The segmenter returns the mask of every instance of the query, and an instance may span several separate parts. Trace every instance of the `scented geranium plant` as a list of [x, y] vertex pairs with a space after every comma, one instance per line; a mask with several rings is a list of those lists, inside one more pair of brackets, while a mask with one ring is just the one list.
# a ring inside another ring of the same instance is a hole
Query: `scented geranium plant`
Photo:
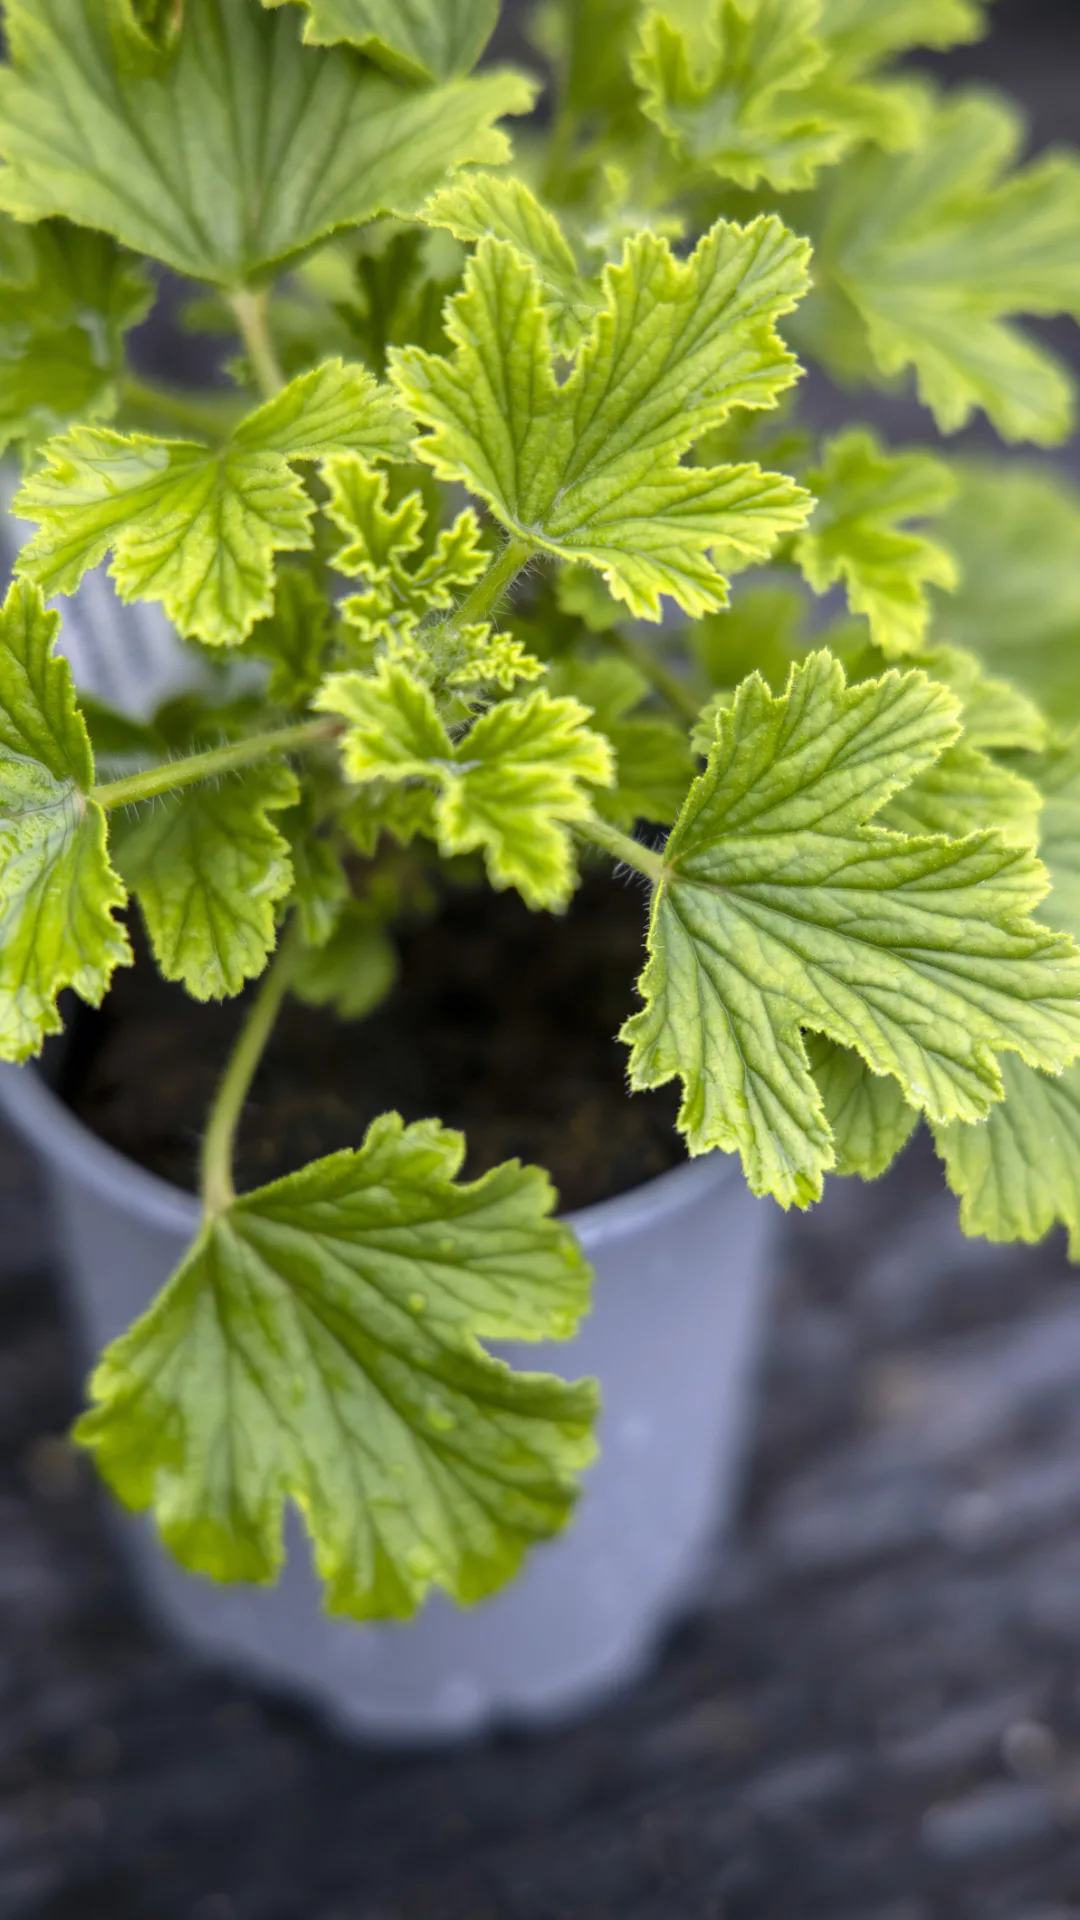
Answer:
[[[979, 36], [986, 0], [546, 0], [531, 22], [535, 75], [487, 61], [498, 0], [5, 0], [8, 62], [0, 74], [0, 431], [25, 467], [13, 510], [27, 533], [0, 632], [0, 1052], [22, 1062], [58, 1029], [64, 989], [96, 1007], [131, 956], [127, 926], [137, 909], [159, 970], [200, 1001], [247, 993], [245, 1018], [205, 1131], [199, 1237], [153, 1309], [101, 1358], [77, 1434], [123, 1502], [148, 1509], [183, 1564], [223, 1579], [272, 1580], [281, 1565], [284, 1501], [302, 1508], [332, 1611], [408, 1615], [434, 1584], [474, 1601], [511, 1577], [529, 1546], [565, 1526], [593, 1446], [595, 1388], [505, 1366], [484, 1343], [569, 1338], [588, 1305], [589, 1272], [543, 1170], [510, 1163], [466, 1184], [459, 1135], [387, 1113], [358, 1146], [237, 1196], [231, 1150], [245, 1098], [286, 995], [368, 1018], [391, 987], [404, 872], [437, 870], [517, 892], [536, 914], [563, 914], [587, 864], [633, 870], [642, 880], [643, 974], [625, 1023], [629, 1093], [679, 1080], [687, 1151], [738, 1154], [753, 1192], [807, 1207], [830, 1171], [876, 1177], [926, 1116], [971, 1232], [1029, 1239], [1080, 1215], [1080, 504], [1050, 469], [957, 465], [853, 425], [820, 445], [800, 422], [798, 381], [810, 362], [847, 387], [913, 387], [943, 434], [983, 414], [1004, 440], [1058, 446], [1074, 427], [1073, 380], [1016, 316], [1080, 313], [1080, 164], [1068, 154], [1025, 162], [1016, 113], [985, 93], [943, 93], [899, 58]], [[194, 657], [220, 664], [208, 693], [145, 725], [78, 698], [58, 642], [65, 598], [106, 558], [121, 601], [157, 601]], [[230, 386], [195, 394], [137, 378], [124, 343], [149, 310], [163, 269], [183, 283], [190, 325], [235, 330]]]

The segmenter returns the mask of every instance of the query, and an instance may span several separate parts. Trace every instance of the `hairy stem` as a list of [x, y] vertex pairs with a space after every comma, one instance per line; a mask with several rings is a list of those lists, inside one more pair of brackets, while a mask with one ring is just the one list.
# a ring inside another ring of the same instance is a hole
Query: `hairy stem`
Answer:
[[233, 1181], [233, 1159], [235, 1139], [244, 1104], [289, 987], [299, 943], [295, 922], [283, 935], [273, 961], [263, 977], [215, 1095], [203, 1143], [201, 1161], [201, 1195], [205, 1219], [212, 1221], [237, 1198]]
[[331, 715], [256, 735], [151, 768], [93, 788], [89, 797], [107, 810], [134, 804], [243, 767], [275, 754], [299, 750], [333, 740], [342, 729], [342, 722]]
[[649, 850], [623, 831], [594, 816], [589, 821], [574, 825], [573, 831], [578, 839], [596, 846], [609, 854], [619, 863], [630, 867], [644, 875], [654, 886], [659, 885], [664, 875], [665, 865], [663, 855]]
[[228, 434], [240, 411], [233, 396], [227, 392], [215, 397], [193, 395], [176, 388], [160, 387], [126, 372], [120, 380], [120, 394], [124, 405], [156, 420], [164, 419], [204, 438], [220, 440]]
[[265, 398], [272, 399], [286, 384], [273, 342], [269, 321], [269, 289], [239, 288], [230, 293], [228, 297], [259, 387]]
[[648, 642], [617, 630], [611, 636], [627, 659], [643, 673], [654, 688], [682, 718], [693, 723], [698, 719], [701, 705], [690, 688], [658, 658]]
[[487, 620], [532, 555], [533, 549], [529, 541], [523, 538], [516, 538], [509, 541], [503, 550], [490, 565], [475, 587], [445, 624], [444, 632], [454, 635], [470, 625], [482, 623]]

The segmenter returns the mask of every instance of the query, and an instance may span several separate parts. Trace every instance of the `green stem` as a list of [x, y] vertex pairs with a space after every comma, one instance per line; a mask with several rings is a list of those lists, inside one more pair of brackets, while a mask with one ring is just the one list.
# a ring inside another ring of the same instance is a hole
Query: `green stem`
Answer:
[[295, 751], [332, 740], [341, 731], [342, 723], [334, 717], [328, 716], [243, 739], [181, 759], [163, 763], [147, 770], [95, 787], [89, 797], [103, 808], [112, 809], [137, 803], [240, 768], [274, 754]]
[[269, 321], [269, 288], [254, 289], [245, 287], [236, 289], [228, 295], [258, 385], [265, 398], [272, 399], [286, 384], [273, 341]]
[[456, 634], [470, 625], [479, 624], [487, 620], [532, 555], [533, 549], [527, 538], [512, 538], [490, 566], [472, 591], [447, 621], [443, 630], [448, 635]]
[[272, 964], [263, 977], [215, 1095], [203, 1143], [201, 1162], [201, 1194], [205, 1219], [212, 1221], [228, 1208], [236, 1198], [233, 1176], [233, 1157], [236, 1134], [247, 1096], [288, 990], [299, 942], [297, 925], [291, 925], [282, 937]]
[[665, 872], [665, 863], [662, 854], [651, 851], [628, 835], [607, 822], [595, 817], [572, 828], [576, 837], [600, 848], [620, 863], [628, 866], [643, 874], [654, 886], [660, 884]]
[[694, 724], [699, 717], [701, 706], [693, 692], [674, 672], [658, 659], [648, 643], [624, 632], [616, 630], [612, 636], [626, 657], [643, 673], [653, 686], [683, 718]]
[[125, 405], [156, 419], [164, 419], [208, 439], [223, 439], [236, 420], [239, 410], [232, 395], [225, 393], [216, 398], [192, 395], [177, 389], [162, 388], [144, 381], [134, 374], [125, 373], [120, 382], [120, 394]]

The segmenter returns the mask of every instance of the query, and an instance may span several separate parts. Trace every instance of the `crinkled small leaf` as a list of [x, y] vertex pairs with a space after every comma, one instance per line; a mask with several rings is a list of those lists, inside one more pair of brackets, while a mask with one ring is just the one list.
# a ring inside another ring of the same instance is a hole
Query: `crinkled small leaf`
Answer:
[[934, 633], [944, 641], [974, 652], [990, 673], [1016, 683], [1065, 734], [1080, 720], [1080, 490], [1063, 473], [1035, 467], [964, 463], [959, 468], [963, 491], [943, 523], [944, 538], [960, 560], [961, 581], [956, 593], [938, 600]]
[[640, 819], [666, 826], [677, 816], [697, 769], [683, 729], [657, 714], [638, 711], [651, 691], [644, 675], [629, 662], [614, 657], [587, 660], [571, 657], [558, 662], [550, 671], [548, 684], [555, 694], [575, 698], [591, 711], [592, 719], [612, 748], [616, 763], [616, 783], [613, 791], [597, 791], [594, 803], [599, 813], [625, 827]]
[[107, 233], [183, 273], [232, 289], [296, 258], [322, 237], [388, 212], [412, 214], [452, 168], [470, 161], [499, 164], [509, 156], [507, 142], [493, 124], [500, 115], [528, 111], [534, 87], [523, 75], [496, 71], [419, 89], [380, 72], [349, 50], [303, 48], [293, 7], [276, 12], [235, 0], [187, 0], [176, 54], [150, 72], [139, 72], [119, 56], [107, 23], [110, 0], [8, 0], [4, 15], [13, 62], [0, 76], [0, 205], [24, 220], [57, 214]]
[[166, 979], [178, 981], [199, 1001], [236, 995], [247, 979], [260, 975], [276, 939], [275, 909], [292, 889], [293, 873], [288, 844], [270, 814], [295, 805], [300, 795], [295, 774], [282, 764], [267, 764], [221, 780], [188, 787], [151, 802], [117, 838], [116, 857], [119, 870], [142, 910], [157, 963]]
[[503, 701], [486, 711], [463, 737], [452, 741], [437, 711], [431, 690], [397, 663], [382, 661], [372, 677], [349, 672], [331, 676], [314, 703], [321, 709], [343, 715], [350, 724], [341, 744], [345, 771], [353, 781], [422, 781], [438, 790], [431, 822], [442, 851], [449, 856], [482, 849], [493, 886], [517, 888], [530, 907], [562, 908], [567, 902], [577, 878], [568, 827], [591, 816], [590, 788], [613, 784], [612, 752], [605, 738], [587, 728], [588, 710], [573, 699], [553, 699], [541, 689], [523, 699]]
[[297, 1503], [311, 1537], [330, 1612], [360, 1618], [411, 1615], [434, 1585], [463, 1602], [474, 1602], [512, 1578], [530, 1545], [563, 1529], [575, 1503], [576, 1477], [593, 1455], [594, 1385], [517, 1372], [486, 1354], [481, 1340], [568, 1339], [588, 1305], [589, 1271], [569, 1231], [548, 1217], [554, 1196], [542, 1172], [510, 1162], [470, 1185], [456, 1182], [465, 1143], [430, 1120], [405, 1128], [395, 1114], [374, 1122], [360, 1151], [338, 1153], [240, 1199], [208, 1225], [150, 1312], [107, 1350], [91, 1381], [92, 1406], [75, 1430], [122, 1501], [135, 1510], [152, 1508], [163, 1539], [186, 1567], [222, 1580], [273, 1581], [282, 1567], [284, 1503]]
[[341, 574], [362, 580], [365, 590], [345, 599], [340, 608], [345, 619], [364, 639], [375, 639], [391, 631], [404, 639], [413, 635], [428, 614], [449, 611], [482, 574], [487, 563], [476, 513], [468, 508], [432, 539], [425, 538], [427, 514], [421, 493], [414, 490], [390, 507], [388, 478], [362, 459], [350, 455], [327, 461], [323, 470], [329, 491], [325, 513], [345, 538], [333, 556], [333, 565]]
[[836, 1154], [835, 1173], [873, 1180], [883, 1174], [909, 1139], [918, 1121], [918, 1113], [908, 1104], [896, 1079], [873, 1073], [858, 1053], [816, 1034], [807, 1036], [807, 1057], [822, 1100], [825, 1117], [832, 1134]]
[[73, 591], [85, 573], [113, 549], [111, 575], [123, 600], [158, 600], [181, 632], [211, 645], [236, 645], [273, 609], [274, 553], [311, 547], [314, 504], [290, 464], [352, 449], [389, 459], [402, 449], [402, 421], [392, 400], [363, 369], [330, 362], [297, 377], [282, 393], [247, 416], [222, 448], [83, 427], [49, 444], [47, 467], [24, 482], [13, 511], [40, 524], [38, 531], [19, 556], [19, 566], [48, 594]]
[[857, 1051], [875, 1072], [894, 1076], [909, 1102], [939, 1120], [983, 1117], [1002, 1093], [997, 1053], [1014, 1049], [1030, 1062], [1056, 1072], [1080, 1049], [1080, 952], [1027, 917], [1045, 892], [1045, 874], [1032, 854], [988, 833], [957, 841], [903, 838], [866, 823], [957, 738], [958, 703], [919, 673], [892, 673], [848, 688], [838, 661], [820, 652], [793, 670], [786, 694], [774, 698], [756, 676], [743, 685], [732, 709], [719, 713], [717, 742], [667, 845], [651, 918], [650, 959], [640, 985], [647, 1006], [627, 1023], [633, 1085], [648, 1088], [681, 1076], [685, 1090], [680, 1122], [693, 1152], [739, 1149], [753, 1190], [802, 1204], [817, 1197], [835, 1150], [801, 1036], [807, 1028]]
[[52, 221], [27, 228], [0, 217], [0, 452], [13, 441], [34, 445], [76, 420], [109, 415], [115, 408], [125, 332], [144, 318], [154, 295], [145, 273], [104, 236]]
[[692, 443], [736, 407], [770, 407], [795, 378], [795, 364], [776, 334], [775, 320], [797, 302], [806, 284], [807, 248], [778, 222], [767, 217], [744, 229], [720, 222], [686, 262], [675, 258], [667, 242], [647, 232], [628, 243], [621, 263], [604, 274], [604, 304], [567, 380], [557, 381], [543, 286], [534, 267], [503, 240], [482, 239], [466, 271], [464, 292], [451, 304], [447, 325], [457, 351], [448, 360], [410, 348], [391, 356], [391, 377], [410, 409], [433, 430], [416, 448], [442, 479], [460, 480], [486, 500], [505, 525], [538, 548], [598, 567], [615, 595], [639, 616], [659, 620], [664, 593], [695, 615], [724, 603], [727, 585], [720, 568], [766, 558], [781, 535], [801, 527], [811, 506], [807, 495], [787, 478], [747, 465], [711, 469], [680, 464]]
[[[421, 80], [468, 73], [478, 61], [491, 36], [498, 18], [500, 0], [397, 0], [306, 0], [305, 43], [324, 46], [346, 41], [390, 72]], [[263, 0], [263, 5], [281, 5], [283, 0]]]
[[919, 650], [926, 637], [930, 614], [927, 584], [951, 590], [957, 583], [957, 565], [946, 547], [907, 524], [942, 514], [956, 494], [957, 482], [944, 463], [922, 452], [888, 453], [867, 430], [853, 428], [824, 447], [822, 467], [807, 475], [807, 484], [818, 500], [809, 527], [796, 543], [796, 557], [809, 584], [819, 595], [843, 579], [851, 612], [866, 615], [874, 642], [890, 657]]
[[90, 795], [94, 781], [93, 760], [85, 725], [76, 707], [68, 663], [52, 651], [59, 625], [30, 584], [15, 582], [0, 610], [0, 1058], [20, 1061], [40, 1051], [44, 1037], [61, 1029], [56, 996], [69, 986], [94, 1007], [102, 1001], [115, 968], [131, 961], [127, 937], [113, 916], [125, 903], [125, 893], [108, 859], [105, 815]]
[[1074, 418], [1074, 386], [1062, 362], [1013, 324], [1014, 315], [1080, 314], [1080, 165], [1070, 154], [1044, 157], [1018, 171], [1013, 168], [1023, 140], [1022, 122], [1003, 101], [971, 94], [937, 103], [928, 95], [922, 103], [920, 135], [907, 154], [858, 152], [831, 176], [817, 220], [815, 270], [823, 292], [804, 315], [810, 344], [842, 379], [857, 371], [860, 326], [874, 364], [888, 379], [914, 368], [920, 397], [944, 432], [957, 431], [981, 408], [1004, 438], [1053, 445], [1068, 437]]
[[358, 1020], [367, 1016], [385, 999], [396, 981], [398, 964], [395, 946], [377, 916], [358, 902], [350, 902], [341, 914], [330, 937], [320, 945], [302, 949], [290, 973], [290, 991], [308, 1005], [330, 1009], [344, 1020]]
[[272, 612], [254, 626], [247, 643], [250, 651], [269, 662], [271, 670], [266, 692], [271, 702], [286, 707], [303, 706], [322, 678], [326, 650], [330, 636], [330, 610], [327, 599], [310, 575], [296, 567], [284, 566], [277, 573]]

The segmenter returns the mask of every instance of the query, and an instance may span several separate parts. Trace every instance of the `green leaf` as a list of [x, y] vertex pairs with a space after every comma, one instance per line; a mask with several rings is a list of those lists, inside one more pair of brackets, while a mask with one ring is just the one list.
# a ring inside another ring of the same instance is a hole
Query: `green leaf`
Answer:
[[942, 514], [956, 494], [957, 482], [943, 462], [921, 452], [887, 453], [869, 430], [851, 429], [824, 447], [822, 467], [806, 476], [817, 503], [809, 528], [796, 543], [796, 558], [810, 586], [819, 595], [843, 579], [851, 612], [866, 615], [874, 642], [889, 657], [919, 650], [926, 637], [930, 614], [926, 585], [952, 589], [957, 583], [957, 566], [946, 547], [905, 524]]
[[907, 1102], [899, 1085], [892, 1077], [873, 1074], [859, 1054], [818, 1034], [807, 1035], [807, 1057], [822, 1100], [825, 1118], [835, 1143], [835, 1173], [874, 1180], [884, 1173], [911, 1136], [919, 1116]]
[[276, 939], [275, 908], [290, 892], [294, 879], [288, 843], [269, 815], [296, 804], [300, 793], [296, 777], [286, 766], [270, 764], [212, 783], [193, 786], [162, 797], [144, 809], [134, 825], [117, 835], [116, 858], [122, 876], [142, 909], [157, 964], [166, 979], [180, 981], [196, 1000], [237, 995], [246, 980], [260, 975]]
[[509, 156], [506, 140], [492, 125], [500, 115], [528, 111], [535, 89], [523, 76], [501, 71], [420, 89], [380, 73], [350, 50], [302, 48], [292, 7], [276, 13], [236, 0], [186, 0], [182, 33], [173, 58], [144, 73], [118, 57], [109, 29], [109, 0], [8, 0], [4, 15], [13, 63], [0, 74], [0, 205], [25, 221], [55, 214], [103, 231], [183, 273], [231, 290], [295, 259], [321, 238], [385, 212], [412, 214], [452, 168], [470, 161], [500, 164]]
[[283, 1505], [294, 1500], [310, 1533], [330, 1612], [360, 1619], [411, 1615], [433, 1585], [472, 1603], [510, 1580], [530, 1546], [564, 1528], [574, 1506], [576, 1474], [590, 1462], [597, 1397], [593, 1384], [517, 1372], [486, 1354], [481, 1340], [568, 1339], [588, 1305], [589, 1271], [568, 1230], [548, 1218], [554, 1195], [542, 1172], [510, 1162], [470, 1185], [456, 1183], [465, 1143], [430, 1120], [409, 1127], [392, 1114], [374, 1122], [360, 1151], [339, 1153], [240, 1199], [209, 1224], [151, 1311], [107, 1351], [91, 1382], [93, 1405], [75, 1430], [122, 1501], [136, 1511], [152, 1507], [163, 1539], [185, 1566], [221, 1580], [273, 1581], [283, 1564]]
[[509, 175], [471, 174], [436, 192], [421, 211], [421, 217], [432, 225], [444, 227], [463, 243], [478, 243], [489, 236], [509, 244], [535, 271], [547, 312], [553, 346], [558, 353], [572, 354], [591, 324], [601, 297], [599, 285], [581, 271], [565, 231], [551, 211], [542, 205], [525, 182]]
[[1011, 683], [987, 675], [975, 654], [962, 649], [942, 646], [924, 651], [920, 663], [932, 678], [943, 682], [959, 697], [963, 711], [965, 742], [978, 748], [994, 750], [1042, 751], [1048, 744], [1048, 724], [1036, 704]]
[[150, 283], [137, 263], [127, 258], [103, 235], [79, 231], [61, 222], [44, 222], [28, 229], [0, 217], [0, 451], [16, 441], [32, 446], [73, 421], [110, 415], [117, 404], [117, 379], [123, 368], [123, 334], [147, 315], [153, 297]]
[[245, 417], [222, 448], [80, 426], [49, 445], [46, 469], [28, 478], [13, 504], [15, 513], [39, 522], [39, 530], [19, 556], [19, 567], [47, 593], [71, 592], [111, 547], [114, 557], [110, 572], [122, 600], [159, 600], [181, 633], [215, 646], [236, 645], [273, 609], [274, 553], [311, 547], [315, 506], [291, 464], [352, 449], [390, 459], [404, 444], [401, 418], [388, 394], [361, 368], [330, 362], [299, 376], [276, 397]]
[[45, 1037], [62, 1029], [56, 996], [71, 986], [87, 1004], [100, 1005], [116, 967], [130, 962], [129, 942], [113, 915], [125, 904], [125, 893], [108, 860], [105, 815], [93, 799], [94, 770], [89, 738], [75, 703], [67, 661], [51, 652], [60, 622], [44, 610], [39, 593], [25, 582], [14, 583], [0, 611], [0, 1058], [21, 1061], [38, 1052]]
[[846, 75], [860, 73], [881, 60], [919, 46], [941, 49], [980, 39], [987, 30], [986, 11], [988, 0], [891, 0], [883, 7], [878, 0], [822, 0], [820, 31], [833, 63]]
[[364, 592], [348, 597], [340, 608], [346, 620], [366, 640], [391, 632], [411, 639], [428, 614], [450, 610], [488, 565], [476, 515], [468, 508], [430, 543], [425, 540], [426, 507], [420, 491], [412, 491], [390, 508], [388, 477], [354, 455], [328, 460], [323, 471], [329, 490], [325, 513], [346, 539], [332, 557], [337, 572], [364, 581]]
[[697, 768], [683, 730], [665, 718], [637, 712], [650, 693], [647, 679], [631, 663], [612, 657], [587, 660], [571, 657], [557, 662], [549, 672], [548, 684], [553, 694], [574, 698], [591, 711], [593, 721], [613, 749], [616, 763], [616, 784], [611, 792], [598, 791], [594, 800], [598, 813], [627, 828], [640, 819], [663, 825], [670, 825], [680, 810]]
[[[347, 41], [391, 73], [419, 80], [445, 78], [469, 72], [479, 59], [490, 38], [498, 17], [500, 0], [411, 0], [403, 7], [398, 0], [308, 0], [303, 39], [309, 44], [324, 46]], [[266, 6], [282, 5], [283, 0], [262, 0]]]
[[330, 637], [330, 610], [327, 599], [310, 575], [296, 567], [284, 566], [277, 573], [273, 611], [253, 627], [248, 643], [249, 650], [268, 662], [271, 668], [266, 694], [272, 703], [285, 707], [303, 707], [322, 678], [324, 658]]
[[776, 334], [775, 320], [794, 305], [805, 286], [807, 247], [770, 217], [744, 229], [719, 222], [687, 262], [676, 259], [666, 241], [646, 232], [628, 243], [621, 264], [604, 273], [604, 305], [566, 380], [557, 380], [543, 288], [535, 269], [504, 241], [481, 240], [446, 322], [457, 351], [449, 361], [410, 348], [391, 356], [391, 378], [415, 415], [433, 430], [416, 448], [442, 479], [461, 481], [487, 501], [504, 525], [536, 548], [598, 567], [615, 596], [636, 614], [657, 621], [665, 593], [694, 615], [724, 604], [727, 584], [719, 568], [766, 558], [780, 536], [804, 524], [809, 497], [789, 479], [749, 465], [709, 469], [679, 463], [692, 443], [736, 407], [769, 407], [795, 378], [795, 364]]
[[386, 997], [395, 983], [398, 970], [397, 953], [380, 919], [360, 902], [351, 901], [345, 906], [331, 935], [324, 943], [302, 949], [290, 974], [290, 991], [307, 1005], [333, 1010], [343, 1020], [358, 1020], [368, 1016]]
[[838, 661], [820, 652], [793, 670], [786, 694], [774, 698], [756, 675], [743, 685], [731, 710], [719, 712], [717, 742], [669, 841], [653, 906], [649, 963], [640, 984], [647, 1006], [627, 1023], [633, 1086], [652, 1087], [681, 1076], [686, 1090], [680, 1120], [692, 1152], [739, 1149], [751, 1187], [788, 1203], [816, 1199], [835, 1150], [801, 1035], [808, 1028], [858, 1052], [875, 1073], [893, 1075], [909, 1102], [937, 1119], [983, 1117], [1002, 1092], [997, 1052], [1014, 1049], [1031, 1063], [1057, 1072], [1080, 1048], [1080, 955], [1069, 941], [1033, 924], [1027, 917], [1046, 889], [1044, 873], [1032, 854], [985, 833], [962, 840], [906, 839], [866, 824], [888, 800], [956, 740], [958, 704], [919, 673], [892, 673], [848, 688]]
[[438, 790], [430, 822], [445, 856], [483, 850], [491, 883], [497, 888], [516, 887], [530, 907], [560, 909], [567, 904], [576, 876], [568, 827], [591, 817], [590, 787], [612, 785], [614, 774], [611, 750], [605, 738], [587, 728], [588, 710], [572, 699], [553, 699], [542, 689], [524, 699], [503, 701], [482, 714], [464, 737], [451, 741], [428, 688], [398, 664], [382, 661], [372, 677], [350, 672], [331, 676], [314, 703], [319, 709], [344, 715], [349, 724], [341, 746], [345, 771], [356, 783], [421, 781]]
[[[785, 686], [793, 661], [807, 650], [801, 636], [806, 614], [806, 596], [797, 588], [774, 585], [748, 585], [740, 589], [730, 607], [695, 623], [688, 635], [697, 663], [708, 685], [717, 689], [731, 689], [756, 670], [776, 692]], [[707, 753], [712, 744], [711, 738], [701, 750]]]
[[285, 814], [278, 823], [288, 840], [294, 882], [288, 905], [296, 916], [305, 948], [314, 949], [324, 946], [336, 929], [350, 897], [349, 883], [336, 847], [318, 831], [320, 823], [314, 784], [307, 782], [299, 805]]
[[706, 167], [750, 190], [764, 180], [781, 192], [810, 187], [821, 167], [833, 164], [851, 141], [851, 132], [830, 113], [828, 97], [818, 97], [812, 83], [825, 63], [825, 51], [816, 33], [820, 0], [697, 0], [685, 9], [688, 30], [684, 31], [679, 6], [648, 16], [632, 68], [643, 93], [643, 110], [657, 124], [687, 166]]
[[914, 367], [920, 396], [944, 433], [959, 430], [981, 407], [1004, 438], [1053, 445], [1069, 437], [1074, 417], [1074, 385], [1063, 364], [1011, 323], [1012, 315], [1080, 314], [1080, 164], [1070, 155], [1054, 155], [1014, 170], [1023, 137], [1022, 124], [1009, 107], [998, 99], [972, 94], [940, 103], [924, 98], [918, 139], [907, 154], [860, 152], [837, 171], [819, 209], [815, 268], [824, 296], [805, 314], [810, 345], [842, 380], [857, 370], [859, 328], [879, 372], [890, 379]]
[[1044, 468], [987, 464], [959, 466], [963, 491], [943, 524], [944, 537], [960, 562], [961, 582], [956, 594], [939, 601], [934, 632], [947, 642], [976, 654], [987, 670], [1024, 690], [1065, 733], [1080, 720], [1080, 492], [1067, 477]]

